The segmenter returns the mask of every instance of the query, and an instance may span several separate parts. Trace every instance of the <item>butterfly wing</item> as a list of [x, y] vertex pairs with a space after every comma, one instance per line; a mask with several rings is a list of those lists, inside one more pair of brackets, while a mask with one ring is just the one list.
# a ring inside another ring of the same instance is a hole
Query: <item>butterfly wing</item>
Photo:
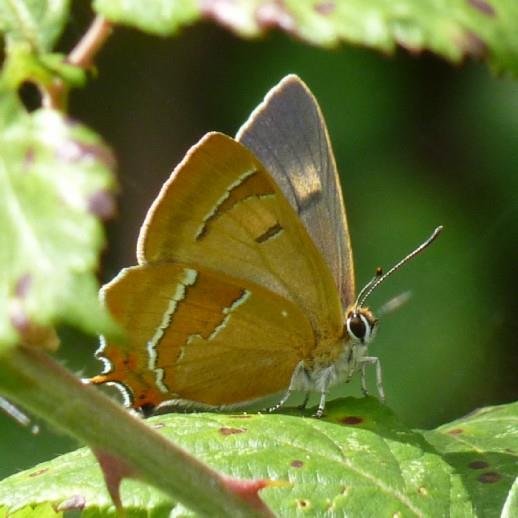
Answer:
[[139, 264], [153, 264], [161, 262], [178, 262], [209, 269], [262, 286], [290, 300], [302, 309], [321, 337], [339, 337], [343, 330], [343, 312], [331, 272], [300, 220], [273, 179], [250, 151], [230, 137], [217, 133], [210, 133], [191, 149], [163, 187], [148, 213], [139, 237], [138, 256]]
[[249, 282], [235, 279], [225, 275], [176, 263], [157, 263], [124, 269], [112, 282], [103, 288], [103, 298], [114, 317], [127, 333], [127, 342], [105, 342], [97, 354], [106, 361], [105, 373], [90, 379], [95, 384], [111, 382], [127, 388], [134, 407], [154, 407], [162, 402], [177, 399], [193, 401], [218, 406], [253, 400], [285, 389], [298, 362], [309, 354], [315, 340], [311, 326], [305, 315], [295, 304], [268, 290]]
[[296, 75], [289, 75], [268, 93], [263, 103], [259, 105], [235, 137], [255, 154], [272, 175], [295, 210], [304, 223], [312, 239], [326, 260], [331, 270], [344, 307], [348, 307], [355, 299], [353, 260], [347, 223], [340, 184], [330, 140], [323, 116], [316, 100], [305, 84]]

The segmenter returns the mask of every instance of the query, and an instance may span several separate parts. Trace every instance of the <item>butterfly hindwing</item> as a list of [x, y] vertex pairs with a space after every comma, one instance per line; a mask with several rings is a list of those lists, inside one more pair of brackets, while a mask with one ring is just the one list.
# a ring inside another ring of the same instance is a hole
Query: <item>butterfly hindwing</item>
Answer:
[[[113, 382], [124, 385], [132, 396], [134, 407], [153, 407], [164, 401], [180, 399], [218, 406], [252, 400], [286, 389], [296, 365], [313, 349], [315, 340], [309, 321], [298, 307], [286, 299], [250, 282], [246, 282], [218, 273], [194, 269], [190, 266], [176, 263], [161, 263], [125, 268], [103, 291], [104, 302], [128, 336], [125, 342], [106, 341], [97, 354], [107, 360], [105, 372], [91, 379], [93, 383]], [[246, 371], [241, 367], [246, 357]]]

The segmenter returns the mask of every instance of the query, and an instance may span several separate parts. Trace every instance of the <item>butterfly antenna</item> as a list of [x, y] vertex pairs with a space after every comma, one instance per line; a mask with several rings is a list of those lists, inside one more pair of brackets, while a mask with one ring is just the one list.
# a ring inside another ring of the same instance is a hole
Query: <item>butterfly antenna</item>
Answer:
[[355, 307], [358, 307], [360, 299], [361, 300], [362, 300], [364, 295], [379, 278], [383, 276], [383, 272], [381, 268], [379, 267], [378, 267], [375, 275], [361, 290], [358, 295], [355, 303]]
[[410, 253], [401, 260], [383, 275], [381, 268], [378, 268], [375, 275], [360, 292], [357, 298], [356, 307], [360, 307], [363, 306], [366, 300], [377, 287], [396, 271], [413, 258], [429, 246], [437, 237], [443, 229], [443, 226], [439, 226], [434, 231], [431, 236]]

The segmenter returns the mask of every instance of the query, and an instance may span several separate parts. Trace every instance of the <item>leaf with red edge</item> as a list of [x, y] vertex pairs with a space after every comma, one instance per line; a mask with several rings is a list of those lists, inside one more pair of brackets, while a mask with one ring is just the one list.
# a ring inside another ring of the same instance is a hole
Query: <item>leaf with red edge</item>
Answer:
[[518, 3], [514, 0], [414, 0], [284, 0], [178, 0], [174, 2], [167, 0], [148, 1], [144, 0], [95, 0], [94, 8], [113, 22], [126, 24], [154, 34], [171, 35], [186, 25], [205, 19], [211, 19], [243, 37], [259, 37], [272, 28], [280, 29], [310, 44], [325, 47], [335, 46], [343, 42], [367, 47], [391, 54], [398, 45], [413, 53], [431, 51], [455, 63], [469, 57], [487, 60], [495, 70], [518, 74]]

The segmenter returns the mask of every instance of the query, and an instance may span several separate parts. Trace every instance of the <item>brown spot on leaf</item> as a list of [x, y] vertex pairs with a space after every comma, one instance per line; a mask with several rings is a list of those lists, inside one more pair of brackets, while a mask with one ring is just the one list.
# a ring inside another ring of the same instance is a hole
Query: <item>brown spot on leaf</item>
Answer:
[[291, 467], [298, 468], [302, 467], [304, 464], [304, 462], [300, 460], [293, 460], [290, 464]]
[[80, 495], [74, 495], [69, 498], [58, 504], [55, 511], [61, 512], [77, 510], [83, 510], [86, 505], [86, 500], [84, 496]]
[[243, 433], [247, 430], [243, 428], [221, 427], [219, 430], [220, 434], [224, 435], [225, 436]]
[[333, 1], [323, 1], [315, 5], [315, 11], [323, 15], [328, 15], [334, 12], [336, 8], [336, 3]]
[[448, 431], [447, 433], [451, 435], [459, 435], [463, 433], [464, 431], [464, 430], [459, 428], [455, 428]]
[[486, 15], [491, 16], [495, 16], [496, 13], [494, 7], [486, 0], [468, 0], [468, 4], [472, 6], [474, 8]]
[[307, 509], [310, 505], [310, 501], [306, 499], [298, 499], [297, 502], [297, 507], [300, 509]]
[[488, 49], [487, 45], [478, 35], [473, 32], [468, 30], [464, 33], [463, 37], [459, 41], [459, 46], [464, 53], [469, 56], [480, 59], [485, 57], [488, 53]]
[[36, 477], [41, 475], [45, 473], [50, 470], [47, 468], [43, 468], [41, 469], [36, 471], [29, 474], [29, 477]]
[[489, 465], [486, 461], [480, 460], [477, 460], [470, 462], [468, 465], [469, 468], [478, 470], [479, 469], [483, 469], [488, 467]]
[[19, 278], [15, 285], [15, 295], [20, 298], [25, 298], [29, 291], [32, 284], [32, 278], [31, 274], [27, 273]]
[[424, 486], [420, 486], [417, 490], [420, 495], [423, 496], [428, 496], [428, 491]]
[[363, 422], [365, 420], [361, 417], [357, 416], [347, 416], [339, 420], [342, 424], [351, 425], [357, 425]]
[[488, 484], [498, 482], [502, 477], [499, 473], [493, 472], [486, 472], [481, 474], [478, 478], [478, 479], [481, 483]]
[[109, 192], [105, 190], [100, 190], [102, 191], [98, 191], [89, 197], [87, 205], [88, 212], [98, 217], [103, 220], [107, 219], [112, 218], [115, 212], [115, 201], [113, 195]]

